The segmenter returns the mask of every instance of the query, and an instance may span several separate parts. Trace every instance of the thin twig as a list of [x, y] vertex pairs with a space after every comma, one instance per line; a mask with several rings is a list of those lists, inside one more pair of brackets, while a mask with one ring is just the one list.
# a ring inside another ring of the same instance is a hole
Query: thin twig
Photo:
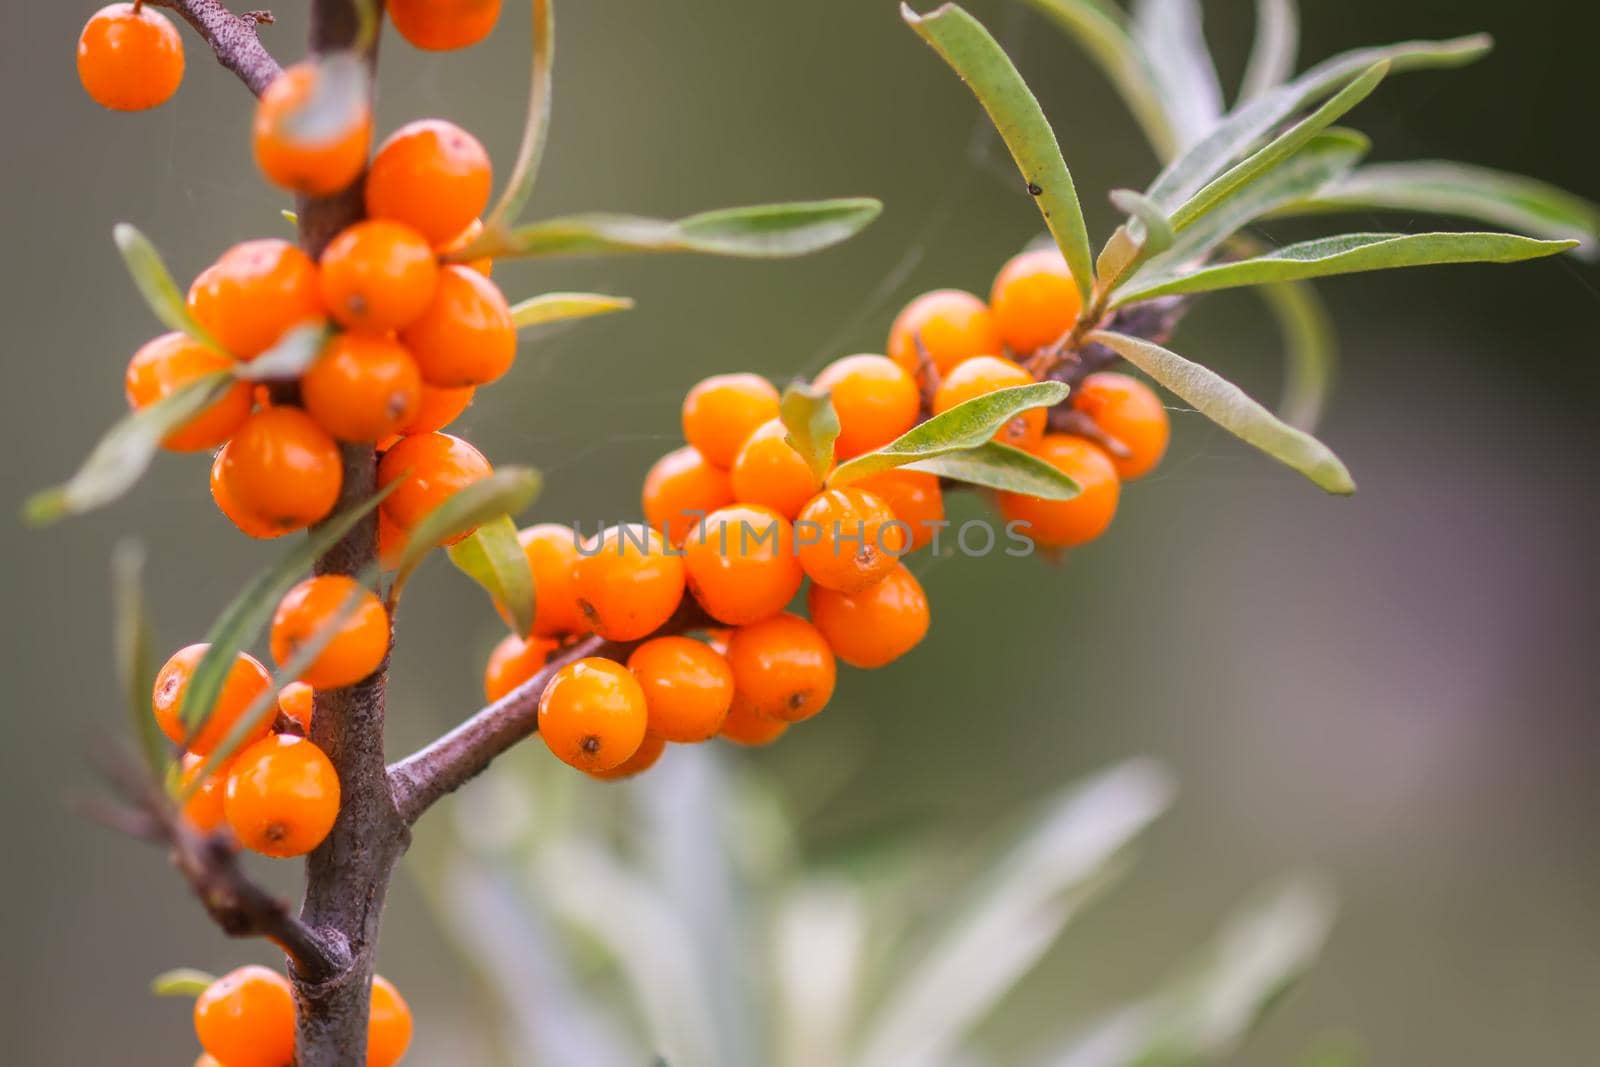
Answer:
[[260, 96], [282, 69], [260, 40], [258, 26], [274, 22], [272, 14], [266, 11], [249, 11], [239, 16], [217, 0], [144, 0], [149, 4], [174, 10], [189, 23], [211, 47], [219, 63], [237, 75], [255, 95]]

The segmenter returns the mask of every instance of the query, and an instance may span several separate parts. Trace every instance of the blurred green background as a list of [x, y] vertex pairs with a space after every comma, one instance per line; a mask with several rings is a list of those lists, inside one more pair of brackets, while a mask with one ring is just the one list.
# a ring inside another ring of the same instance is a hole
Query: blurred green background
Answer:
[[[1057, 566], [1011, 558], [922, 560], [936, 621], [922, 649], [885, 672], [848, 673], [828, 714], [753, 757], [800, 811], [817, 862], [848, 862], [885, 838], [979, 844], [1002, 819], [1057, 783], [1130, 753], [1155, 753], [1176, 767], [1184, 792], [1130, 880], [1023, 987], [1024, 1008], [1048, 1020], [1141, 991], [1252, 885], [1289, 867], [1314, 867], [1340, 887], [1345, 907], [1328, 955], [1240, 1063], [1290, 1063], [1318, 1035], [1352, 1035], [1374, 1063], [1549, 1064], [1588, 1063], [1600, 1038], [1600, 843], [1591, 826], [1600, 802], [1593, 471], [1600, 271], [1567, 260], [1388, 274], [1326, 283], [1347, 357], [1324, 436], [1351, 465], [1362, 492], [1336, 501], [1183, 411], [1163, 470], [1128, 490], [1112, 534]], [[668, 215], [761, 200], [865, 193], [886, 200], [885, 216], [859, 240], [805, 261], [765, 264], [679, 259], [508, 265], [495, 274], [512, 299], [559, 287], [632, 294], [637, 311], [524, 344], [517, 368], [458, 424], [493, 460], [535, 463], [548, 477], [538, 517], [592, 522], [633, 516], [646, 465], [677, 442], [677, 402], [708, 372], [751, 368], [780, 380], [848, 352], [880, 349], [893, 311], [918, 290], [949, 285], [985, 291], [996, 266], [1040, 229], [1037, 215], [964, 89], [899, 20], [892, 0], [589, 0], [560, 6], [556, 118], [535, 212], [611, 209]], [[154, 851], [89, 825], [68, 804], [96, 788], [89, 758], [123, 727], [109, 659], [107, 552], [120, 537], [140, 536], [164, 649], [197, 639], [222, 603], [277, 550], [239, 537], [209, 502], [203, 457], [164, 457], [133, 497], [44, 533], [0, 523], [6, 557], [4, 807], [13, 813], [1, 887], [7, 1063], [176, 1064], [194, 1055], [185, 1004], [146, 996], [150, 975], [180, 963], [220, 970], [271, 953], [219, 937]], [[190, 72], [172, 104], [134, 117], [99, 111], [76, 85], [71, 47], [92, 3], [0, 5], [6, 348], [4, 500], [63, 477], [120, 410], [125, 358], [157, 329], [120, 267], [108, 234], [118, 219], [140, 225], [185, 279], [235, 240], [287, 232], [247, 153], [248, 96], [185, 30]], [[1304, 61], [1353, 45], [1490, 30], [1500, 47], [1473, 68], [1395, 78], [1352, 116], [1383, 158], [1449, 157], [1526, 171], [1594, 198], [1592, 37], [1573, 24], [1581, 4], [1350, 0], [1307, 4]], [[1113, 222], [1105, 190], [1147, 183], [1154, 163], [1110, 89], [1066, 39], [1012, 2], [972, 0], [1017, 58], [1055, 123], [1099, 235]], [[437, 559], [406, 599], [390, 706], [390, 753], [400, 755], [476, 706], [482, 659], [501, 630], [480, 595]], [[507, 162], [519, 136], [525, 90], [527, 10], [512, 0], [493, 39], [468, 54], [425, 56], [390, 34], [383, 44], [379, 131], [426, 113], [461, 121]], [[417, 1063], [455, 1062], [476, 995], [403, 875], [392, 895], [381, 965], [418, 1008]], [[1249, 295], [1209, 298], [1173, 345], [1272, 399], [1279, 385], [1274, 333]], [[1229, 78], [1241, 67], [1252, 23], [1245, 0], [1212, 0], [1207, 28]], [[282, 60], [301, 51], [304, 0], [281, 0], [263, 37]]]

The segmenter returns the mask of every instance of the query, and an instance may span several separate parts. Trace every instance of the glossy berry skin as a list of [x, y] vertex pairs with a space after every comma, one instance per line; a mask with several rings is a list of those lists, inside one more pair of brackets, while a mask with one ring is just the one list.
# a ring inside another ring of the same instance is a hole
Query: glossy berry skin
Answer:
[[[190, 682], [209, 646], [202, 643], [188, 646], [173, 654], [157, 674], [152, 693], [152, 710], [158, 725], [169, 739], [198, 755], [207, 756], [222, 742], [252, 704], [271, 687], [271, 679], [265, 668], [247, 653], [240, 652], [225, 679], [205, 725], [194, 737], [188, 739], [182, 718], [184, 702]], [[263, 737], [271, 727], [270, 716], [265, 718], [251, 734], [251, 739]]]
[[81, 32], [77, 46], [77, 71], [84, 89], [95, 102], [110, 110], [134, 111], [157, 107], [172, 96], [181, 82], [185, 66], [181, 36], [174, 25], [148, 4], [137, 8], [131, 3], [113, 3], [94, 13]]
[[275, 344], [288, 329], [323, 317], [316, 266], [306, 254], [288, 242], [277, 239], [256, 239], [235, 245], [196, 277], [187, 294], [188, 311], [229, 353], [241, 360], [250, 360]]
[[726, 717], [719, 735], [724, 739], [744, 747], [760, 747], [773, 743], [788, 730], [790, 724], [785, 721], [760, 715], [749, 707], [736, 702]]
[[693, 386], [685, 398], [682, 410], [682, 426], [685, 439], [712, 465], [726, 469], [732, 464], [744, 442], [761, 425], [779, 414], [779, 392], [771, 383], [757, 375], [745, 373], [710, 376]]
[[302, 674], [300, 679], [316, 689], [335, 689], [355, 684], [379, 669], [389, 648], [390, 632], [389, 618], [379, 597], [352, 578], [340, 575], [319, 575], [304, 580], [292, 587], [279, 603], [270, 628], [270, 644], [274, 660], [283, 667], [337, 617], [350, 599], [356, 601], [353, 611], [339, 624], [333, 637]]
[[1003, 342], [1020, 358], [1057, 341], [1075, 325], [1081, 308], [1081, 296], [1062, 255], [1056, 248], [1022, 252], [1007, 262], [997, 275], [991, 293], [990, 305], [996, 327]]
[[301, 398], [307, 412], [330, 434], [343, 441], [370, 442], [385, 438], [414, 417], [421, 404], [422, 382], [417, 365], [405, 347], [385, 337], [362, 333], [343, 333], [333, 338], [301, 379]]
[[[181, 333], [171, 332], [149, 341], [136, 352], [126, 369], [124, 381], [126, 398], [132, 410], [140, 410], [169, 396], [207, 374], [231, 370], [232, 361]], [[163, 439], [162, 447], [179, 452], [197, 451], [216, 447], [227, 440], [251, 412], [253, 401], [251, 383], [240, 381], [231, 384], [217, 400]]]
[[433, 298], [439, 270], [432, 245], [421, 234], [404, 224], [383, 220], [366, 220], [346, 228], [329, 243], [319, 261], [320, 297], [329, 314], [344, 327], [376, 333], [401, 329], [421, 315]]
[[1126, 457], [1110, 456], [1120, 478], [1125, 481], [1143, 477], [1156, 467], [1164, 455], [1170, 438], [1170, 423], [1165, 407], [1154, 391], [1136, 378], [1113, 372], [1099, 372], [1088, 376], [1071, 395], [1072, 408], [1089, 416], [1101, 430], [1126, 446], [1130, 454]]
[[485, 208], [492, 188], [492, 164], [481, 143], [461, 127], [439, 118], [411, 122], [390, 134], [374, 156], [364, 187], [368, 216], [404, 223], [422, 234], [433, 247], [443, 244], [458, 236]]
[[424, 50], [438, 51], [459, 49], [476, 43], [486, 37], [493, 29], [501, 8], [501, 0], [388, 0], [387, 13], [398, 32], [413, 45]]
[[811, 623], [787, 612], [734, 631], [727, 656], [734, 675], [735, 695], [730, 718], [738, 709], [790, 723], [807, 719], [821, 710], [831, 698], [836, 680], [835, 656], [820, 631]]
[[906, 525], [910, 532], [910, 541], [906, 548], [907, 552], [919, 550], [930, 543], [945, 521], [945, 511], [941, 487], [937, 476], [919, 471], [892, 469], [855, 481], [852, 487], [871, 493], [887, 504], [898, 520]]
[[734, 696], [733, 672], [724, 657], [704, 642], [681, 636], [665, 636], [644, 642], [630, 655], [627, 664], [644, 691], [648, 713], [648, 732], [655, 737], [675, 742], [688, 743], [706, 741], [718, 733]]
[[[404, 438], [383, 454], [378, 467], [378, 482], [381, 489], [404, 476], [404, 481], [381, 502], [380, 508], [402, 530], [411, 530], [438, 506], [459, 490], [490, 475], [493, 469], [486, 458], [468, 442], [448, 434], [435, 433]], [[446, 543], [455, 543], [469, 535], [470, 530], [450, 539]]]
[[393, 984], [380, 975], [373, 975], [370, 996], [366, 1063], [367, 1067], [392, 1067], [402, 1059], [410, 1044], [413, 1032], [413, 1016], [410, 1008]]
[[637, 524], [610, 527], [597, 538], [590, 538], [572, 565], [573, 589], [582, 622], [587, 630], [613, 641], [637, 640], [655, 631], [673, 615], [681, 602], [685, 581], [684, 561], [668, 547], [659, 532]]
[[277, 526], [241, 508], [233, 498], [223, 475], [231, 442], [217, 452], [211, 465], [209, 478], [210, 492], [220, 512], [242, 532], [253, 538], [268, 539], [279, 537], [292, 532], [292, 528]]
[[309, 736], [314, 712], [314, 690], [308, 683], [296, 681], [285, 685], [278, 693], [278, 704], [281, 715], [289, 721], [302, 736]]
[[795, 526], [796, 548], [801, 566], [814, 583], [844, 592], [856, 592], [874, 585], [893, 569], [899, 556], [907, 552], [911, 534], [882, 499], [855, 486], [821, 492], [802, 510]]
[[312, 741], [290, 734], [273, 734], [240, 751], [226, 780], [225, 814], [230, 827], [243, 846], [271, 857], [285, 858], [303, 855], [318, 847], [331, 828], [339, 812], [340, 786], [337, 773], [326, 755]]
[[650, 525], [662, 532], [670, 544], [681, 545], [697, 524], [712, 511], [732, 503], [734, 496], [728, 472], [709, 464], [693, 446], [685, 446], [666, 454], [653, 465], [645, 477], [642, 493], [643, 512]]
[[[467, 227], [449, 241], [436, 245], [435, 249], [441, 258], [449, 259], [457, 253], [463, 252], [482, 235], [484, 228], [481, 219], [474, 219]], [[491, 276], [493, 271], [493, 259], [489, 257], [483, 257], [464, 261], [461, 264], [481, 274], [486, 278]]]
[[878, 448], [894, 440], [915, 425], [921, 408], [921, 396], [912, 374], [884, 356], [865, 354], [845, 357], [830, 364], [815, 378], [814, 386], [828, 390], [840, 424], [840, 432], [835, 444], [836, 458], [842, 461]]
[[252, 150], [258, 167], [269, 182], [286, 190], [308, 196], [328, 196], [349, 186], [361, 174], [372, 138], [371, 111], [365, 102], [351, 109], [337, 129], [315, 131], [314, 137], [306, 138], [296, 127], [300, 114], [317, 91], [321, 74], [316, 64], [308, 61], [288, 67], [274, 79], [258, 100], [252, 126]]
[[1001, 342], [989, 307], [977, 296], [961, 290], [943, 289], [923, 294], [910, 302], [899, 314], [891, 327], [888, 343], [888, 357], [914, 376], [920, 373], [922, 356], [917, 347], [918, 338], [937, 372], [942, 376], [964, 360], [977, 356], [1000, 354]]
[[633, 755], [616, 767], [603, 771], [586, 771], [590, 777], [602, 781], [618, 781], [628, 779], [642, 773], [655, 765], [664, 753], [667, 742], [662, 738], [647, 734]]
[[602, 772], [617, 768], [637, 752], [646, 735], [647, 713], [644, 692], [632, 674], [619, 664], [600, 658], [585, 658], [561, 668], [552, 678], [540, 698], [538, 713], [539, 734], [556, 756], [573, 767], [590, 772]]
[[[225, 767], [203, 779], [182, 807], [182, 815], [189, 824], [201, 833], [212, 833], [224, 823], [223, 806], [227, 771]], [[182, 759], [181, 788], [187, 791], [198, 778], [205, 762], [205, 757], [194, 753], [186, 753]]]
[[808, 592], [808, 614], [839, 659], [858, 668], [880, 668], [908, 652], [922, 640], [929, 628], [929, 607], [925, 593], [916, 579], [903, 565], [898, 564], [883, 579], [868, 589], [854, 593], [842, 593], [814, 584]]
[[1017, 531], [1040, 545], [1048, 547], [1073, 547], [1092, 540], [1104, 532], [1114, 517], [1120, 494], [1120, 481], [1110, 458], [1094, 444], [1080, 437], [1062, 434], [1050, 434], [1033, 450], [1034, 454], [1066, 474], [1080, 485], [1081, 494], [1068, 500], [1054, 501], [1012, 493], [998, 493], [997, 502], [1007, 522], [1027, 522], [1030, 526]]
[[224, 451], [221, 475], [234, 506], [270, 527], [285, 531], [304, 528], [328, 516], [337, 502], [342, 482], [342, 463], [336, 441], [310, 416], [298, 408], [283, 406], [258, 411], [243, 423]]
[[533, 633], [540, 636], [553, 637], [582, 631], [586, 628], [577, 601], [578, 594], [572, 570], [579, 557], [576, 534], [571, 528], [555, 524], [538, 524], [519, 531], [518, 537], [528, 561], [536, 591], [536, 601]]
[[486, 664], [483, 681], [485, 696], [489, 704], [498, 701], [534, 676], [546, 663], [551, 655], [559, 646], [557, 642], [548, 638], [534, 637], [524, 639], [515, 634], [509, 634], [496, 645]]
[[730, 485], [735, 500], [772, 509], [791, 521], [812, 497], [821, 490], [823, 484], [806, 461], [787, 441], [787, 431], [779, 419], [773, 418], [762, 424], [746, 440], [737, 453], [730, 472]]
[[470, 406], [474, 399], [475, 387], [441, 388], [429, 385], [424, 382], [421, 387], [419, 404], [416, 413], [395, 432], [408, 436], [437, 432], [448, 426]]
[[451, 389], [488, 384], [505, 374], [514, 363], [516, 352], [516, 330], [507, 302], [494, 283], [476, 271], [454, 264], [440, 269], [432, 301], [401, 333], [401, 339], [413, 354], [426, 384]]
[[707, 517], [703, 527], [695, 530], [682, 548], [689, 590], [703, 609], [719, 621], [734, 626], [755, 622], [780, 612], [798, 592], [804, 575], [796, 554], [794, 529], [789, 522], [773, 510], [754, 505], [738, 504], [717, 510]]
[[[935, 414], [940, 414], [962, 403], [1001, 389], [1033, 384], [1035, 380], [1023, 367], [1003, 357], [983, 356], [968, 360], [957, 367], [942, 382], [935, 395], [933, 409]], [[1044, 408], [1033, 408], [1018, 414], [997, 430], [993, 438], [997, 442], [1026, 450], [1032, 448], [1044, 435], [1048, 414]]]
[[285, 977], [265, 967], [247, 964], [215, 980], [196, 1000], [193, 1013], [195, 1031], [206, 1052], [228, 1067], [284, 1067], [294, 1059], [295, 1015], [291, 989]]

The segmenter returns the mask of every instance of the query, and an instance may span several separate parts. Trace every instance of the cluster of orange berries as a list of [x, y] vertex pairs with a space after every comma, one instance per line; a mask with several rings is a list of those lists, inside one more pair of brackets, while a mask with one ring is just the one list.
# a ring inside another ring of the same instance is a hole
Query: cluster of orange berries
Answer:
[[[197, 998], [194, 1008], [194, 1027], [204, 1050], [194, 1067], [284, 1067], [294, 1061], [295, 1013], [290, 984], [284, 975], [262, 966], [247, 964], [213, 981]], [[414, 1021], [409, 1007], [392, 983], [380, 976], [373, 976], [367, 1038], [366, 1067], [390, 1067], [400, 1061], [411, 1042]]]

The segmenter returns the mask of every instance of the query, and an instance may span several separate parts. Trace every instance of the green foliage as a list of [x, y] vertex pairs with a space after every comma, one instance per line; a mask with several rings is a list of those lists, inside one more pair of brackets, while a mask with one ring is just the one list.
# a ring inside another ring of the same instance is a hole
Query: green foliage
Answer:
[[283, 131], [294, 142], [306, 145], [326, 144], [339, 138], [363, 121], [370, 109], [369, 75], [365, 61], [358, 50], [353, 49], [323, 54], [315, 58], [316, 72], [309, 95], [299, 107], [285, 115]]
[[532, 468], [508, 466], [462, 488], [443, 501], [409, 531], [395, 566], [395, 575], [388, 595], [391, 607], [396, 604], [409, 577], [433, 548], [448, 540], [499, 518], [516, 514], [529, 507], [542, 489], [542, 476]]
[[172, 747], [151, 714], [151, 699], [155, 675], [152, 629], [145, 603], [142, 580], [144, 552], [135, 542], [124, 542], [117, 546], [112, 559], [113, 583], [113, 647], [118, 677], [140, 754], [153, 781], [163, 781], [172, 763]]
[[511, 307], [512, 320], [519, 329], [563, 321], [603, 315], [631, 309], [635, 304], [630, 298], [578, 292], [553, 292], [526, 299]]
[[535, 614], [536, 592], [528, 560], [519, 540], [516, 525], [507, 514], [479, 525], [466, 539], [447, 548], [447, 554], [452, 563], [486, 591], [497, 606], [506, 614], [518, 636], [525, 638], [531, 634]]
[[195, 321], [188, 311], [184, 297], [159, 253], [151, 243], [138, 229], [127, 223], [118, 223], [113, 230], [113, 237], [130, 276], [156, 318], [169, 329], [184, 333], [217, 352], [226, 354], [218, 342]]
[[216, 979], [212, 974], [193, 968], [176, 968], [157, 975], [151, 980], [151, 994], [160, 997], [177, 997], [194, 998], [204, 992]]
[[314, 323], [292, 327], [283, 334], [275, 344], [252, 360], [235, 364], [233, 371], [235, 377], [248, 381], [291, 381], [300, 377], [318, 360], [333, 331], [324, 324]]
[[532, 16], [531, 83], [522, 139], [512, 172], [500, 197], [493, 208], [484, 218], [484, 232], [474, 246], [495, 240], [516, 221], [531, 196], [548, 135], [551, 113], [554, 48], [554, 14], [552, 0], [532, 0]]
[[912, 461], [903, 465], [904, 469], [932, 474], [939, 477], [981, 487], [1055, 500], [1069, 499], [1082, 491], [1074, 480], [1050, 464], [1023, 450], [994, 441], [988, 441], [975, 447]]
[[838, 415], [826, 390], [818, 390], [801, 381], [796, 381], [785, 389], [780, 402], [780, 418], [786, 431], [785, 441], [800, 454], [819, 481], [826, 478], [833, 467], [836, 441], [840, 431]]

